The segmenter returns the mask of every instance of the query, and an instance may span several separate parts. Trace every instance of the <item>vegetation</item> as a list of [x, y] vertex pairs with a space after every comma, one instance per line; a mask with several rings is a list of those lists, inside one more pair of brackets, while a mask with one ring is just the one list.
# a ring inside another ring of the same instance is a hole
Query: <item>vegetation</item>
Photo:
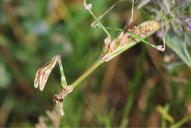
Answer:
[[[165, 0], [148, 0], [130, 1], [122, 0], [116, 1], [96, 0], [84, 1], [72, 0], [74, 1], [54, 0], [29, 1], [23, 0], [14, 1], [12, 0], [2, 0], [0, 7], [0, 94], [0, 126], [7, 127], [51, 127], [88, 127], [128, 127], [189, 127], [191, 118], [190, 114], [191, 102], [191, 73], [190, 69], [191, 63], [190, 50], [191, 34], [191, 9], [189, 0]], [[37, 91], [33, 86], [40, 89], [42, 92]], [[49, 61], [43, 68], [42, 65]], [[58, 64], [59, 68], [53, 69]]]

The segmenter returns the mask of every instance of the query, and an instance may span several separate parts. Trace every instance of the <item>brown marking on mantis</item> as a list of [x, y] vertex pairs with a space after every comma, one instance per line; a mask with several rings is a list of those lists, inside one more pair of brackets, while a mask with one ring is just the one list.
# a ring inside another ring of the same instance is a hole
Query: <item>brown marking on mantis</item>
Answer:
[[[131, 29], [129, 29], [125, 32], [121, 32], [119, 36], [115, 39], [114, 38], [111, 42], [113, 43], [110, 43], [108, 52], [106, 52], [102, 58], [102, 60], [107, 62], [108, 61], [112, 58], [109, 57], [114, 56], [116, 56], [113, 54], [119, 53], [117, 52], [121, 53], [120, 50], [124, 51], [124, 49], [128, 48], [128, 45], [133, 43], [134, 44], [135, 44], [141, 41], [141, 39], [140, 38], [142, 38], [145, 38], [157, 31], [160, 27], [160, 23], [156, 21], [147, 21], [143, 23], [138, 26], [136, 26]], [[133, 35], [135, 35], [139, 37], [141, 37], [139, 38], [138, 38], [131, 37], [129, 34], [131, 33]], [[119, 44], [114, 44], [117, 43]]]
[[133, 34], [138, 35], [144, 38], [145, 37], [149, 36], [149, 35], [157, 30], [159, 30], [157, 29], [161, 26], [160, 25], [157, 21], [149, 21], [145, 22], [138, 26], [133, 28], [132, 30], [128, 30], [128, 32], [132, 32]]

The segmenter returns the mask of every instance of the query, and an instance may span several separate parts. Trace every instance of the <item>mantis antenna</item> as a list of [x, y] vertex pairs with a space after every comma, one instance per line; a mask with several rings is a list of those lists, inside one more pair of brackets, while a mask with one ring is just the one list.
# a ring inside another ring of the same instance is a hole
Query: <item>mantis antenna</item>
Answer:
[[[162, 35], [163, 47], [165, 51], [166, 48], [166, 43], [165, 39], [166, 33], [164, 29], [164, 21], [162, 19], [162, 33], [163, 37]], [[161, 10], [161, 14], [164, 14], [162, 12], [162, 8]], [[163, 16], [162, 15], [162, 17], [163, 17]]]

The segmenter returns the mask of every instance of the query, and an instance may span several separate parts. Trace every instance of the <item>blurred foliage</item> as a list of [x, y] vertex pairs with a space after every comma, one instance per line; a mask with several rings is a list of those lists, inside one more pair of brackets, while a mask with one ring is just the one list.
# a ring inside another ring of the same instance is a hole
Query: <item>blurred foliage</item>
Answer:
[[[54, 105], [51, 98], [61, 89], [60, 83], [59, 68], [51, 75], [46, 89], [41, 93], [33, 87], [34, 76], [37, 69], [57, 54], [61, 54], [66, 76], [68, 83], [73, 82], [82, 72], [96, 60], [100, 53], [103, 45], [103, 41], [106, 36], [102, 30], [91, 28], [90, 25], [93, 20], [89, 13], [82, 7], [82, 1], [76, 0], [40, 0], [36, 1], [20, 0], [0, 0], [0, 98], [0, 126], [9, 127], [34, 127], [38, 122], [40, 126], [58, 126], [71, 127], [88, 126], [107, 127], [122, 126], [141, 127], [180, 126], [190, 127], [191, 101], [191, 69], [185, 65], [191, 66], [190, 52], [191, 38], [190, 34], [191, 28], [191, 4], [189, 0], [168, 0], [164, 1], [160, 0], [144, 0], [136, 1], [133, 22], [130, 27], [148, 19], [159, 20], [164, 24], [164, 34], [161, 30], [148, 41], [152, 42], [161, 43], [164, 36], [168, 47], [164, 53], [158, 52], [154, 49], [140, 44], [129, 50], [106, 65], [101, 68], [87, 80], [83, 84], [83, 85], [66, 98], [64, 103], [65, 115], [63, 118], [56, 116], [52, 110]], [[130, 17], [131, 6], [132, 2], [123, 2], [116, 7], [101, 20], [104, 25], [122, 29]], [[93, 10], [97, 15], [100, 15], [117, 1], [113, 0], [92, 0]], [[116, 36], [117, 32], [111, 31], [112, 35]], [[174, 122], [169, 122], [169, 117], [173, 118]]]
[[[155, 18], [158, 20], [162, 21], [163, 29], [164, 29], [163, 32], [161, 30], [160, 36], [162, 39], [163, 37], [169, 47], [180, 57], [180, 59], [190, 67], [191, 65], [191, 57], [189, 51], [187, 47], [190, 46], [191, 36], [190, 32], [191, 30], [191, 17], [190, 19], [191, 12], [190, 7], [191, 1], [189, 0], [181, 0], [183, 1], [177, 0], [156, 1], [148, 0], [141, 0], [138, 7], [140, 8], [145, 5], [147, 4], [148, 6], [146, 9], [148, 13], [151, 10], [152, 13], [155, 14]], [[151, 3], [150, 5], [148, 4]], [[181, 42], [183, 43], [178, 43]]]

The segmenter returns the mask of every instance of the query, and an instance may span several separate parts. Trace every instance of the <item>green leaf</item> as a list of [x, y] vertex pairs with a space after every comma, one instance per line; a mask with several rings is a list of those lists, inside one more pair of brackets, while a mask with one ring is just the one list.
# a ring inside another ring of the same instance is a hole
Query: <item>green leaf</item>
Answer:
[[187, 66], [191, 67], [191, 57], [187, 47], [187, 40], [186, 35], [184, 35], [180, 36], [170, 31], [170, 33], [169, 31], [165, 38], [167, 46], [171, 48], [181, 59]]
[[150, 0], [140, 0], [139, 4], [138, 5], [138, 9], [142, 8], [144, 6], [150, 2], [152, 1]]
[[0, 35], [0, 46], [3, 45], [5, 45], [5, 38], [4, 37]]
[[[0, 80], [0, 88], [4, 88], [8, 86], [11, 81], [11, 78], [9, 73], [6, 69], [4, 65], [0, 62], [0, 77], [1, 75]], [[1, 61], [1, 60], [0, 59], [0, 61]]]

